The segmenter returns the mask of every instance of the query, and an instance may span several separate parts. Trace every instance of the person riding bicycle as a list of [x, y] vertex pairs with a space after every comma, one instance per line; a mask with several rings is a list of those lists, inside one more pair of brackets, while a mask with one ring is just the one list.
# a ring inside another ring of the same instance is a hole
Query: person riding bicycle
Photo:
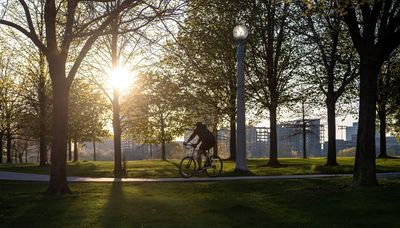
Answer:
[[216, 142], [215, 136], [207, 129], [206, 125], [202, 124], [201, 122], [197, 122], [195, 126], [197, 127], [195, 129], [188, 139], [187, 141], [182, 144], [187, 145], [196, 135], [198, 136], [198, 140], [196, 144], [193, 144], [197, 146], [201, 141], [201, 143], [199, 149], [199, 153], [197, 154], [197, 158], [198, 166], [199, 164], [198, 170], [202, 170], [202, 164], [201, 159], [202, 161], [201, 155], [202, 153], [205, 157], [206, 155], [206, 151], [210, 149], [215, 146]]

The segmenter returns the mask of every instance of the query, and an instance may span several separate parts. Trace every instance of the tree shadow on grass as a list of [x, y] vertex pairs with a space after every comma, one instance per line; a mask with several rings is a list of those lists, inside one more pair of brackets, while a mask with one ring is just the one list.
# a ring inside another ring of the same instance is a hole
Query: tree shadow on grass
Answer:
[[[347, 226], [350, 221], [353, 227], [359, 225], [364, 226], [372, 221], [374, 225], [380, 222], [376, 217], [376, 221], [366, 212], [375, 206], [375, 202], [369, 204], [368, 200], [378, 198], [374, 201], [380, 201], [378, 197], [368, 196], [375, 191], [369, 191], [361, 197], [358, 196], [359, 192], [348, 188], [350, 181], [346, 179], [337, 179], [328, 181], [325, 179], [315, 179], [311, 180], [277, 180], [265, 182], [263, 181], [249, 181], [248, 184], [237, 185], [236, 183], [226, 183], [223, 185], [215, 184], [214, 188], [216, 192], [222, 192], [226, 189], [230, 189], [230, 192], [222, 197], [214, 198], [210, 197], [206, 199], [205, 205], [214, 205], [205, 211], [209, 220], [216, 219], [223, 224], [230, 224], [239, 227], [292, 227]], [[357, 202], [361, 199], [367, 195], [369, 199], [364, 199], [362, 203]], [[364, 210], [363, 203], [368, 203], [368, 208]], [[358, 215], [362, 215], [363, 219], [358, 219]], [[354, 209], [360, 209], [360, 212], [355, 212]]]
[[275, 162], [270, 163], [270, 159], [266, 158], [268, 159], [259, 160], [253, 165], [258, 168], [266, 168], [264, 167], [271, 168], [285, 168], [296, 167], [300, 167], [306, 165], [306, 166], [310, 164], [304, 163], [287, 163], [286, 159], [285, 158], [281, 159], [279, 159]]
[[123, 190], [123, 183], [117, 180], [112, 183], [106, 204], [103, 209], [103, 211], [100, 216], [100, 222], [102, 225], [102, 227], [111, 227], [118, 223], [118, 224], [123, 223], [123, 221], [126, 217], [127, 209], [126, 204], [128, 203], [125, 199], [124, 193]]
[[283, 164], [281, 163], [277, 166], [271, 166], [266, 163], [266, 164], [257, 165], [256, 167], [259, 168], [266, 168], [264, 167], [271, 168], [284, 168], [293, 167], [300, 166], [296, 164]]
[[[168, 205], [160, 203], [157, 199], [160, 194], [154, 195], [154, 191], [159, 192], [162, 184], [155, 183], [137, 184], [117, 182], [112, 183], [106, 202], [102, 210], [99, 214], [98, 222], [100, 227], [147, 227], [146, 224], [157, 222], [162, 222], [162, 219], [158, 218], [160, 213], [168, 213]], [[155, 227], [163, 227], [161, 226], [152, 226]]]
[[228, 172], [223, 172], [221, 176], [233, 177], [238, 176], [256, 176], [258, 175], [253, 172], [249, 170], [248, 171], [234, 170], [233, 170]]
[[316, 173], [323, 174], [345, 174], [352, 173], [353, 171], [353, 166], [347, 165], [330, 166], [322, 165], [312, 165], [311, 167], [312, 171], [315, 171]]
[[381, 160], [390, 159], [400, 159], [400, 157], [393, 156], [387, 155], [389, 156], [380, 157], [382, 156], [377, 156], [376, 159], [383, 159]]
[[[165, 161], [175, 166], [177, 170], [178, 169], [179, 171], [179, 164], [176, 162], [168, 160]], [[179, 160], [179, 162], [180, 162], [180, 161]]]
[[42, 183], [22, 183], [28, 185], [23, 191], [18, 193], [14, 199], [17, 204], [16, 207], [20, 208], [27, 207], [19, 214], [15, 216], [17, 217], [10, 222], [10, 227], [56, 227], [61, 225], [66, 226], [77, 226], [81, 223], [81, 219], [85, 216], [79, 212], [75, 212], [73, 216], [68, 210], [79, 201], [80, 193], [75, 193], [68, 195], [55, 195], [51, 196], [44, 193], [45, 188], [38, 190], [35, 186], [31, 187], [27, 187], [34, 185], [40, 185], [48, 187]]

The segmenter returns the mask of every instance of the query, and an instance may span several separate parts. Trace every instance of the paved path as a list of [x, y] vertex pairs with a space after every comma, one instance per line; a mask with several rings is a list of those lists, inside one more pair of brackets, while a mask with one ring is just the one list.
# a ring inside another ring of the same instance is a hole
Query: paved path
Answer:
[[[198, 182], [221, 181], [248, 180], [264, 180], [287, 179], [302, 179], [321, 178], [344, 177], [352, 176], [352, 174], [317, 174], [313, 175], [299, 175], [277, 176], [251, 176], [229, 177], [218, 177], [214, 178], [206, 177], [182, 178], [105, 178], [83, 177], [76, 177], [72, 176], [68, 177], [68, 182], [105, 182], [103, 183], [112, 182]], [[28, 181], [47, 182], [49, 181], [49, 175], [32, 174], [0, 171], [0, 180]], [[380, 178], [400, 178], [400, 172], [392, 172], [388, 173], [379, 173], [376, 175]]]

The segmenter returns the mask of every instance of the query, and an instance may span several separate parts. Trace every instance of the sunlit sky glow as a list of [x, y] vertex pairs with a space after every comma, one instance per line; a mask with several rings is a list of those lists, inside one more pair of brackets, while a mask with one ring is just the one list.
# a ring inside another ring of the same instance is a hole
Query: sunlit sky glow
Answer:
[[134, 83], [135, 76], [134, 72], [130, 71], [123, 67], [121, 67], [119, 68], [113, 69], [108, 72], [109, 81], [110, 87], [111, 85], [113, 89], [116, 89], [122, 92], [125, 90]]

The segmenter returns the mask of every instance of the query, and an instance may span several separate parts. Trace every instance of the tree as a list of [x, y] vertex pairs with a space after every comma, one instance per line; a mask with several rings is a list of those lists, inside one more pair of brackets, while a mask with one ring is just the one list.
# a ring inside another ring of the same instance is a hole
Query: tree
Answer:
[[[387, 116], [387, 122], [388, 132], [397, 137], [397, 140], [400, 141], [400, 109], [398, 105], [399, 103], [400, 105], [400, 96], [397, 92], [397, 94], [392, 94], [395, 95], [390, 101], [391, 105], [394, 105], [391, 107], [395, 107], [395, 108], [391, 113], [391, 114]], [[398, 87], [400, 84], [398, 81], [397, 83]], [[399, 77], [398, 80], [400, 80]]]
[[294, 36], [288, 28], [290, 21], [291, 5], [286, 1], [247, 1], [248, 4], [246, 10], [245, 21], [249, 25], [250, 33], [248, 40], [248, 55], [247, 59], [248, 73], [247, 83], [248, 85], [248, 95], [252, 102], [261, 109], [260, 114], [267, 108], [269, 112], [270, 128], [270, 153], [268, 165], [274, 167], [279, 167], [277, 147], [277, 121], [278, 107], [281, 107], [291, 101], [290, 91], [293, 74], [299, 63], [295, 45], [290, 39]]
[[232, 35], [232, 31], [236, 24], [237, 16], [240, 10], [240, 2], [225, 1], [192, 1], [187, 13], [187, 17], [181, 26], [175, 42], [167, 47], [167, 57], [163, 60], [165, 70], [171, 71], [176, 78], [180, 81], [181, 87], [185, 91], [188, 102], [187, 107], [191, 107], [192, 115], [197, 117], [203, 121], [209, 119], [215, 135], [218, 127], [227, 123], [230, 131], [230, 155], [229, 159], [236, 160], [236, 87], [235, 64], [236, 60], [235, 53], [235, 41]]
[[39, 53], [35, 49], [31, 50], [27, 49], [22, 51], [25, 52], [24, 61], [22, 61], [20, 68], [24, 69], [19, 73], [24, 76], [23, 81], [23, 85], [21, 88], [21, 94], [23, 97], [23, 104], [27, 112], [26, 116], [29, 116], [30, 120], [25, 120], [24, 129], [25, 137], [29, 138], [29, 139], [39, 143], [39, 165], [44, 167], [48, 162], [48, 142], [50, 141], [51, 123], [50, 115], [51, 111], [50, 96], [51, 92], [49, 82], [44, 56]]
[[93, 142], [98, 141], [103, 137], [107, 135], [106, 127], [106, 123], [109, 106], [103, 93], [94, 85], [88, 80], [83, 77], [76, 79], [73, 83], [71, 93], [69, 99], [70, 108], [69, 111], [68, 134], [70, 139], [74, 142], [74, 155], [73, 161], [78, 161], [78, 143], [89, 141]]
[[300, 15], [299, 19], [293, 27], [303, 38], [303, 43], [310, 46], [305, 48], [316, 49], [307, 56], [307, 65], [304, 67], [306, 72], [306, 80], [317, 87], [325, 97], [325, 102], [327, 110], [328, 128], [328, 152], [326, 165], [331, 166], [337, 166], [336, 153], [336, 108], [338, 101], [349, 88], [358, 75], [358, 65], [354, 49], [348, 41], [348, 33], [345, 29], [342, 17], [336, 9], [337, 1], [318, 1], [312, 4], [299, 1]]
[[[139, 54], [145, 56], [140, 52], [148, 46], [142, 40], [149, 41], [150, 33], [155, 32], [153, 28], [158, 28], [159, 24], [164, 24], [168, 21], [168, 17], [174, 14], [176, 9], [179, 8], [179, 4], [175, 5], [169, 4], [172, 6], [161, 15], [150, 17], [141, 14], [139, 10], [139, 16], [133, 11], [126, 12], [117, 14], [110, 25], [110, 33], [106, 36], [101, 37], [91, 57], [95, 60], [95, 64], [89, 64], [97, 73], [92, 79], [103, 91], [108, 98], [111, 104], [112, 114], [113, 134], [114, 142], [114, 177], [120, 177], [124, 175], [122, 167], [122, 157], [121, 144], [123, 129], [123, 119], [121, 115], [121, 102], [124, 98], [124, 92], [120, 85], [122, 80], [126, 80], [133, 77], [132, 69], [136, 69], [140, 67], [136, 62]], [[106, 4], [106, 12], [109, 13], [120, 7], [121, 1], [114, 1]], [[136, 18], [142, 18], [140, 22], [133, 29], [129, 24], [131, 20]], [[110, 80], [113, 87], [108, 86]], [[98, 78], [99, 74], [104, 77]], [[123, 85], [122, 87], [126, 87], [128, 85]], [[146, 7], [142, 10], [145, 11]], [[145, 57], [140, 60], [141, 62]]]
[[[12, 70], [16, 76], [15, 79], [20, 82], [18, 94], [21, 98], [21, 102], [20, 106], [25, 112], [20, 120], [22, 129], [18, 129], [19, 138], [21, 137], [34, 143], [39, 142], [39, 147], [40, 165], [45, 165], [47, 162], [47, 143], [49, 140], [49, 136], [51, 119], [49, 117], [50, 110], [49, 99], [50, 94], [49, 83], [45, 59], [44, 55], [41, 54], [34, 45], [22, 37], [10, 28], [4, 29], [3, 27], [2, 32], [3, 53], [11, 59]], [[39, 29], [39, 37], [43, 32], [43, 25]], [[30, 120], [27, 119], [29, 116]]]
[[383, 64], [400, 44], [400, 14], [398, 14], [400, 7], [400, 1], [382, 1], [378, 0], [372, 1], [363, 1], [359, 3], [342, 0], [339, 4], [339, 10], [342, 10], [344, 18], [350, 32], [352, 40], [360, 59], [360, 86], [359, 119], [357, 139], [357, 143], [353, 181], [353, 186], [374, 186], [379, 185], [376, 176], [376, 166], [375, 159], [376, 155], [375, 148], [375, 130], [377, 91], [378, 76], [381, 70]]
[[[65, 1], [57, 4], [55, 0], [40, 1], [38, 8], [35, 2], [28, 3], [24, 0], [18, 0], [19, 3], [13, 2], [12, 6], [14, 10], [12, 12], [8, 9], [4, 17], [0, 20], [0, 24], [14, 28], [23, 34], [33, 42], [46, 57], [52, 84], [53, 100], [53, 114], [51, 163], [50, 180], [50, 184], [47, 192], [50, 194], [65, 194], [70, 193], [67, 183], [66, 172], [67, 131], [68, 97], [72, 82], [83, 60], [88, 52], [99, 36], [109, 33], [108, 28], [117, 15], [126, 10], [138, 10], [137, 23], [133, 23], [134, 19], [130, 22], [132, 26], [137, 26], [141, 21], [162, 15], [164, 9], [168, 7], [168, 2], [160, 1], [160, 4], [144, 1], [124, 0], [116, 9], [109, 13], [104, 12], [102, 8], [107, 0], [103, 1], [91, 0], [76, 1], [72, 0]], [[46, 39], [43, 43], [38, 37], [34, 24], [40, 16], [44, 18]], [[26, 24], [21, 26], [18, 22], [13, 22], [9, 14], [13, 14], [22, 10]], [[35, 9], [43, 7], [43, 11], [36, 14], [31, 14]], [[144, 19], [142, 13], [150, 13]]]
[[2, 52], [0, 56], [0, 111], [1, 109], [0, 118], [0, 132], [2, 132], [2, 137], [5, 136], [6, 140], [6, 163], [12, 163], [12, 144], [18, 131], [19, 131], [21, 127], [21, 122], [22, 117], [25, 112], [24, 107], [22, 104], [21, 87], [22, 83], [18, 83], [17, 76], [18, 71], [13, 67], [15, 64], [14, 59], [2, 55], [7, 52]]
[[[130, 131], [129, 126], [132, 126], [131, 130], [135, 130], [139, 126], [145, 127], [143, 132], [147, 133], [147, 142], [161, 144], [161, 160], [167, 160], [166, 147], [165, 148], [166, 143], [171, 141], [183, 133], [190, 122], [183, 102], [185, 95], [179, 85], [173, 81], [174, 77], [166, 75], [161, 72], [148, 72], [140, 76], [142, 90], [141, 99], [145, 100], [148, 105], [141, 105], [144, 110], [137, 112], [138, 110], [131, 109], [136, 106], [127, 107], [126, 113], [127, 121], [131, 121], [131, 124], [128, 124], [127, 129], [128, 133]], [[140, 119], [146, 123], [141, 123], [137, 115], [138, 114], [147, 113], [146, 118]], [[131, 101], [136, 95], [132, 94], [126, 101]]]
[[124, 135], [131, 138], [134, 142], [151, 144], [158, 143], [153, 134], [152, 129], [149, 110], [150, 108], [150, 100], [148, 96], [142, 90], [142, 83], [138, 82], [130, 89], [122, 102], [121, 109], [122, 116], [124, 117], [122, 121], [123, 123], [123, 127]]
[[31, 121], [26, 121], [29, 126], [25, 126], [25, 128], [31, 128], [26, 130], [25, 129], [26, 137], [39, 142], [39, 165], [44, 167], [48, 162], [48, 142], [50, 141], [51, 123], [50, 112], [51, 114], [51, 106], [50, 102], [51, 96], [50, 84], [48, 70], [46, 64], [45, 56], [31, 44], [19, 37], [12, 40], [19, 41], [20, 52], [13, 54], [24, 60], [18, 63], [18, 64], [21, 69], [20, 74], [25, 76], [20, 80], [23, 80], [22, 95], [24, 99], [24, 103], [31, 119]]
[[400, 62], [398, 56], [394, 55], [385, 63], [378, 77], [378, 88], [377, 107], [377, 111], [379, 122], [380, 144], [380, 152], [378, 158], [392, 158], [387, 154], [386, 145], [386, 139], [387, 117], [392, 115], [399, 110], [399, 101], [400, 101], [398, 93], [400, 89]]
[[0, 164], [3, 163], [3, 139], [4, 135], [3, 131], [0, 131]]
[[292, 118], [294, 117], [297, 119], [293, 121], [288, 121], [287, 127], [293, 128], [290, 131], [289, 136], [294, 137], [298, 135], [302, 135], [302, 156], [304, 159], [308, 157], [307, 152], [307, 134], [311, 134], [315, 133], [309, 129], [314, 125], [313, 119], [307, 119], [307, 116], [315, 115], [315, 109], [317, 104], [311, 100], [315, 100], [315, 92], [310, 85], [305, 86], [302, 84], [295, 90], [299, 90], [293, 95], [295, 98], [292, 103], [288, 108], [293, 113]]

